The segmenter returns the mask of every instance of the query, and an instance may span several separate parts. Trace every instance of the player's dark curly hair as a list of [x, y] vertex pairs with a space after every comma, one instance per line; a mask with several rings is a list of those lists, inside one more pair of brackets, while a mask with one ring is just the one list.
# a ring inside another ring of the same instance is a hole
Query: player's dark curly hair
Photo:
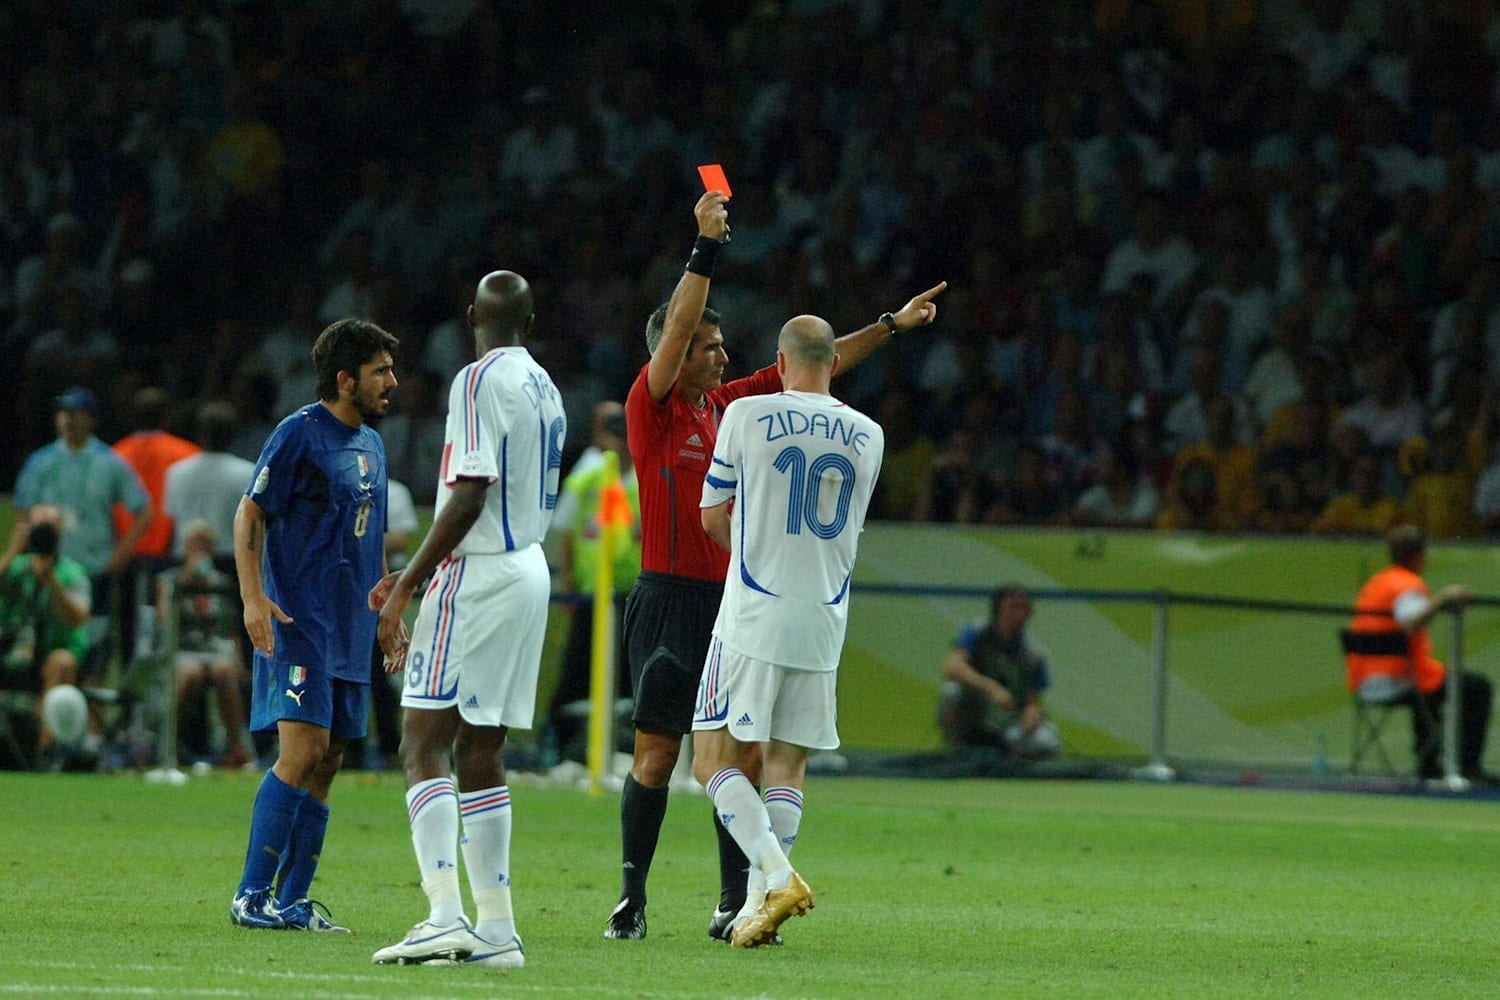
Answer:
[[320, 399], [330, 401], [338, 399], [337, 373], [343, 370], [357, 377], [361, 366], [368, 363], [380, 352], [394, 353], [400, 340], [370, 320], [347, 318], [331, 323], [318, 336], [311, 351], [316, 377], [316, 388]]
[[[664, 332], [664, 324], [669, 303], [663, 303], [649, 317], [645, 332], [648, 351], [653, 354], [660, 343]], [[720, 327], [720, 315], [715, 309], [705, 306], [698, 326]]]

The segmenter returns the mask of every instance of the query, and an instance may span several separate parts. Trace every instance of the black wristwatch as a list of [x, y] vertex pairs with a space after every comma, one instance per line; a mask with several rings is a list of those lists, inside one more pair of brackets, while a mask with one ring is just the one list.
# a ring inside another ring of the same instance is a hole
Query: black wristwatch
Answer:
[[886, 326], [892, 334], [897, 334], [899, 330], [893, 315], [891, 312], [884, 312], [878, 317], [878, 321]]

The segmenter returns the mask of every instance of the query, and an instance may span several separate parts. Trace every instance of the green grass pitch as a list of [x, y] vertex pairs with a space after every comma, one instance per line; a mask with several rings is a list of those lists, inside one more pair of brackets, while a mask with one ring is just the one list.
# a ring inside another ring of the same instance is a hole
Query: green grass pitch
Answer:
[[533, 784], [514, 773], [514, 894], [529, 965], [519, 971], [374, 967], [369, 957], [423, 915], [398, 777], [348, 774], [335, 786], [329, 840], [314, 891], [353, 936], [244, 931], [228, 925], [227, 908], [240, 868], [255, 777], [217, 774], [177, 787], [146, 784], [136, 777], [0, 775], [4, 880], [0, 893], [0, 996], [122, 997], [919, 997], [1042, 996], [1089, 997], [1480, 996], [1493, 991], [1500, 908], [1490, 876], [1500, 824], [1495, 802], [1111, 782], [923, 781], [814, 777], [794, 859], [817, 893], [817, 909], [785, 926], [785, 947], [738, 953], [705, 937], [717, 876], [705, 798], [675, 792], [652, 877], [648, 940], [607, 943], [599, 935], [617, 891], [617, 798]]

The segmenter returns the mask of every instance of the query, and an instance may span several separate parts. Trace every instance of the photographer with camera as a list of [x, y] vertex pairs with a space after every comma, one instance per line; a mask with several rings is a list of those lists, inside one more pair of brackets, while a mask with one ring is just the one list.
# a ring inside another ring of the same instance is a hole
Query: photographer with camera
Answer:
[[88, 648], [87, 624], [91, 606], [91, 586], [87, 572], [80, 563], [60, 553], [62, 516], [56, 507], [39, 504], [30, 509], [29, 523], [18, 523], [0, 560], [0, 688], [37, 692], [37, 759], [44, 759], [53, 739], [39, 710], [47, 691], [58, 685], [75, 683]]

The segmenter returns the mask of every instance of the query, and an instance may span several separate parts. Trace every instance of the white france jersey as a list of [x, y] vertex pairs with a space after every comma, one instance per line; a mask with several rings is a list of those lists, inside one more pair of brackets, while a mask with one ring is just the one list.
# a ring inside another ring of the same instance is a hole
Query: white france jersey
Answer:
[[453, 552], [453, 557], [514, 551], [541, 542], [548, 530], [559, 492], [566, 422], [560, 394], [548, 374], [521, 345], [495, 349], [462, 369], [452, 382], [435, 510], [439, 514], [449, 499], [452, 484], [462, 477], [489, 480], [485, 505], [479, 517]]
[[846, 630], [850, 579], [867, 510], [883, 459], [884, 432], [874, 420], [827, 395], [791, 391], [736, 399], [725, 409], [700, 506], [712, 507], [732, 499], [730, 565], [714, 633], [730, 650], [783, 666], [809, 670], [836, 670]]

